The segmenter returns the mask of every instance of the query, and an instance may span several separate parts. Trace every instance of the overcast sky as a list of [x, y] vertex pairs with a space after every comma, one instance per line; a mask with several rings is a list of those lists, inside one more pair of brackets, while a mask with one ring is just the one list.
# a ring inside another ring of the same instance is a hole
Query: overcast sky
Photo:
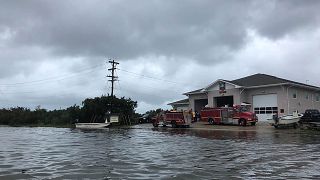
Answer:
[[110, 85], [107, 81], [108, 70], [111, 66], [105, 62], [110, 58], [119, 62], [117, 73], [120, 81], [116, 83], [115, 95], [129, 97], [138, 102], [137, 112], [141, 113], [154, 108], [170, 108], [167, 103], [186, 98], [182, 94], [205, 86], [218, 79], [232, 80], [257, 73], [263, 73], [304, 83], [320, 86], [319, 76], [320, 68], [320, 1], [283, 0], [279, 1], [267, 0], [244, 1], [186, 0], [76, 0], [0, 0], [0, 108], [19, 106], [34, 108], [39, 105], [46, 109], [65, 108], [75, 104], [80, 105], [85, 98], [99, 96], [110, 93]]

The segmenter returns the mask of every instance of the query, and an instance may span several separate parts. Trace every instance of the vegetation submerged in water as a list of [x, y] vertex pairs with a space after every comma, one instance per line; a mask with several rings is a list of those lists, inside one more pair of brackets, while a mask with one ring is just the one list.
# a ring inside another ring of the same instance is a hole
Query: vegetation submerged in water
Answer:
[[29, 108], [20, 107], [16, 107], [7, 109], [0, 109], [0, 124], [4, 125], [15, 126], [38, 126], [71, 127], [75, 127], [73, 125], [76, 121], [81, 122], [105, 122], [106, 113], [109, 112], [119, 114], [120, 118], [118, 119], [120, 120], [119, 125], [122, 125], [135, 123], [138, 116], [135, 112], [135, 108], [137, 107], [137, 102], [133, 101], [129, 98], [120, 98], [108, 96], [100, 96], [102, 97], [89, 98], [85, 99], [82, 103], [82, 107], [76, 105], [69, 107], [65, 109], [57, 110], [48, 110], [38, 107], [34, 110], [30, 110]]

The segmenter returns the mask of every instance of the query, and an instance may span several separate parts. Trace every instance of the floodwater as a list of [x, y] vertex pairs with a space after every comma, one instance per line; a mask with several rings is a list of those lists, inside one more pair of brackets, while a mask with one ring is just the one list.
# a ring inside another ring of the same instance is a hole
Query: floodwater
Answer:
[[258, 126], [243, 130], [196, 130], [192, 129], [152, 128], [150, 124], [135, 126], [131, 129], [85, 130], [61, 128], [28, 128], [0, 127], [0, 179], [320, 179], [320, 133], [312, 131], [306, 131], [289, 129], [277, 130], [270, 128], [263, 130]]

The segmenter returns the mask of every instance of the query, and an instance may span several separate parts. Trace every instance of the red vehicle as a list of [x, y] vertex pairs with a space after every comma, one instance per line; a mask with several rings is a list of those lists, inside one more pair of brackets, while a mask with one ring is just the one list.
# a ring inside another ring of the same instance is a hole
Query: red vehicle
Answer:
[[173, 111], [169, 111], [167, 112], [163, 112], [159, 114], [155, 117], [153, 119], [153, 125], [154, 127], [158, 127], [160, 125], [164, 126], [164, 127], [170, 124], [173, 128], [180, 127], [189, 127], [191, 120], [192, 116], [190, 113], [186, 112], [179, 112]]
[[257, 115], [256, 117], [255, 113], [249, 111], [249, 107], [244, 105], [236, 105], [238, 106], [230, 107], [226, 107], [208, 108], [204, 108], [201, 112], [201, 119], [202, 121], [206, 121], [213, 125], [216, 124], [231, 124], [245, 126], [249, 124], [254, 126], [258, 120]]

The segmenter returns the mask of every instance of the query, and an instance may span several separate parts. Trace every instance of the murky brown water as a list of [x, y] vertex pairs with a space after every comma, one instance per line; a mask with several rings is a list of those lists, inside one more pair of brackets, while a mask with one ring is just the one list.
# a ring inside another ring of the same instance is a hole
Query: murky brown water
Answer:
[[320, 179], [320, 133], [316, 132], [293, 130], [278, 130], [270, 129], [266, 131], [225, 131], [164, 129], [154, 129], [149, 125], [140, 125], [133, 129], [117, 129], [85, 131], [74, 129], [48, 128], [24, 128], [0, 127], [0, 179], [127, 179], [294, 179], [311, 178]]

